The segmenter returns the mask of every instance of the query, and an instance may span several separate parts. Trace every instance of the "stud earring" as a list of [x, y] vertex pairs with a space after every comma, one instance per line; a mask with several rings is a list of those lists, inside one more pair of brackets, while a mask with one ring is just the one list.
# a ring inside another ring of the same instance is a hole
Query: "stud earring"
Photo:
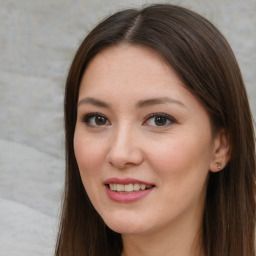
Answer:
[[217, 167], [220, 171], [222, 164], [221, 162], [217, 162]]

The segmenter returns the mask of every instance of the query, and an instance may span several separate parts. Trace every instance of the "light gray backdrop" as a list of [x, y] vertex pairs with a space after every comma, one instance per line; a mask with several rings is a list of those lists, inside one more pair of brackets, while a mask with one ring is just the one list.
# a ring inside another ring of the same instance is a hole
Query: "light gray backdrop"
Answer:
[[[137, 6], [159, 1], [150, 1], [90, 0], [0, 0], [0, 256], [20, 256], [53, 255], [63, 181], [64, 166], [63, 133], [63, 96], [64, 84], [68, 68], [75, 51], [86, 34], [100, 19], [116, 10], [126, 7]], [[182, 5], [200, 13], [209, 19], [224, 33], [231, 45], [236, 55], [241, 68], [248, 91], [250, 101], [254, 115], [256, 117], [256, 89], [255, 85], [256, 77], [256, 0], [250, 0], [237, 1], [233, 0], [186, 0], [180, 1], [174, 0], [166, 2]]]

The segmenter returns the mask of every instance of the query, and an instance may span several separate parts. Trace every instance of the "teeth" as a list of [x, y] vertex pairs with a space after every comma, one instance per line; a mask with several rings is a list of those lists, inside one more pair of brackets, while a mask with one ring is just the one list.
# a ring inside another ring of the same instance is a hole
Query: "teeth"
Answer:
[[146, 186], [145, 184], [141, 184], [140, 186], [141, 190], [145, 190]]
[[116, 190], [119, 192], [124, 191], [125, 187], [123, 184], [116, 184]]
[[131, 192], [135, 189], [133, 189], [133, 184], [128, 184], [124, 186], [125, 193], [126, 192]]
[[109, 184], [109, 188], [113, 191], [122, 192], [131, 192], [135, 191], [144, 190], [151, 188], [152, 188], [152, 185], [148, 185], [135, 183], [136, 184]]
[[140, 184], [134, 184], [133, 187], [134, 191], [139, 191], [140, 189]]

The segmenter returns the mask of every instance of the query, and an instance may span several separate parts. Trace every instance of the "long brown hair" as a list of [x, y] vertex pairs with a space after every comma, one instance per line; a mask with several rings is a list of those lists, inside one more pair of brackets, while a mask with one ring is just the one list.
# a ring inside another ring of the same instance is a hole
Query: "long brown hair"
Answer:
[[213, 127], [217, 128], [223, 128], [227, 131], [232, 148], [230, 161], [221, 172], [210, 173], [202, 228], [204, 248], [207, 256], [255, 256], [254, 242], [255, 216], [255, 156], [254, 133], [252, 119], [244, 84], [236, 59], [229, 45], [223, 36], [209, 21], [197, 14], [184, 8], [167, 4], [159, 4], [146, 7], [141, 10], [128, 9], [117, 13], [104, 20], [88, 34], [80, 46], [73, 60], [66, 82], [65, 103], [66, 157], [66, 171], [65, 190], [61, 220], [55, 255], [60, 256], [103, 256], [120, 256], [122, 249], [121, 235], [109, 229], [92, 206], [83, 186], [74, 154], [73, 139], [76, 121], [78, 95], [81, 78], [89, 62], [94, 56], [108, 47], [122, 43], [145, 46], [154, 50], [174, 69], [187, 88], [198, 98], [210, 115]]

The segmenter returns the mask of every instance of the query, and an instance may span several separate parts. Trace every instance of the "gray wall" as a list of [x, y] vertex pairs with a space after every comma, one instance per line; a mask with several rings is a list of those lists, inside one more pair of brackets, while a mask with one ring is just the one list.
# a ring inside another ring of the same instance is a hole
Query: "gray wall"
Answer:
[[[156, 3], [161, 1], [79, 0], [0, 0], [0, 151], [0, 255], [52, 255], [57, 226], [64, 170], [63, 131], [63, 115], [62, 108], [64, 84], [68, 68], [75, 51], [86, 34], [100, 19], [118, 9], [133, 6], [141, 6], [141, 4]], [[242, 71], [247, 88], [253, 113], [256, 117], [256, 31], [256, 0], [235, 1], [227, 0], [190, 0], [178, 1], [174, 0], [166, 2], [183, 5], [200, 13], [210, 20], [224, 33], [231, 45], [236, 55]]]

